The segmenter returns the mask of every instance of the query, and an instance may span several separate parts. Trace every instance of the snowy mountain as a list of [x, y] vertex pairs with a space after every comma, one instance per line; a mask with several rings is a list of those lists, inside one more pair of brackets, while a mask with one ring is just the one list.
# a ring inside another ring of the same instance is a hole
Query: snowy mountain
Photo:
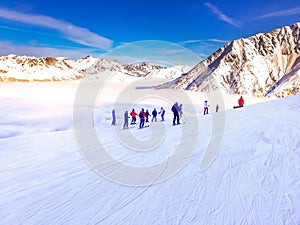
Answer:
[[186, 66], [177, 66], [168, 68], [143, 62], [136, 64], [121, 64], [115, 60], [107, 60], [103, 58], [94, 58], [90, 56], [77, 60], [71, 60], [61, 57], [56, 58], [52, 57], [44, 57], [40, 58], [24, 56], [9, 55], [7, 56], [0, 56], [0, 82], [28, 81], [56, 81], [77, 80], [87, 76], [92, 79], [99, 77], [100, 73], [115, 72], [120, 73], [121, 79], [126, 80], [123, 75], [127, 75], [135, 77], [144, 77], [148, 75], [154, 75], [168, 80], [173, 79], [190, 70], [190, 67]]
[[[253, 36], [232, 41], [221, 48], [209, 57], [198, 64], [192, 70], [171, 82], [166, 83], [160, 87], [173, 88], [182, 88], [187, 90], [208, 91], [219, 88], [230, 94], [253, 94], [257, 96], [269, 95], [274, 92], [276, 96], [285, 96], [300, 93], [300, 33], [300, 22], [295, 24], [276, 29], [267, 33], [260, 33]], [[212, 80], [216, 81], [219, 87], [214, 86]]]
[[151, 71], [156, 70], [164, 69], [164, 67], [159, 66], [150, 64], [146, 62], [144, 62], [137, 64], [121, 64], [116, 60], [112, 60], [112, 61], [101, 58], [100, 58], [92, 65], [80, 71], [83, 75], [84, 76], [96, 76], [101, 73], [104, 72], [119, 72], [128, 75], [136, 77], [143, 77], [147, 75], [151, 72]]
[[79, 71], [95, 63], [96, 59], [89, 56], [85, 58], [77, 60], [70, 60], [66, 58], [60, 57], [56, 58], [52, 57], [44, 57], [40, 58], [23, 56], [11, 55], [6, 56], [0, 56], [0, 81], [10, 82], [17, 81], [52, 81], [71, 80], [75, 80], [83, 77]]

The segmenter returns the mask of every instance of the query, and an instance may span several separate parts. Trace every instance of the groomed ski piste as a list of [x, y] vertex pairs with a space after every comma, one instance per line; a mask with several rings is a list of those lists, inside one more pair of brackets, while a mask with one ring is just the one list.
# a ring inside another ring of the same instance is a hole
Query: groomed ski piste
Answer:
[[[166, 122], [150, 123], [150, 127], [138, 131], [138, 124], [132, 129], [122, 130], [123, 112], [118, 112], [117, 125], [112, 127], [109, 118], [113, 102], [98, 105], [95, 110], [94, 126], [104, 148], [118, 161], [131, 165], [143, 167], [154, 165], [169, 157], [175, 151], [179, 139], [187, 145], [193, 134], [198, 135], [195, 151], [188, 159], [186, 165], [174, 175], [159, 183], [142, 186], [136, 186], [115, 182], [100, 175], [90, 167], [79, 148], [73, 128], [73, 100], [76, 89], [72, 84], [65, 84], [63, 88], [56, 84], [1, 84], [0, 119], [0, 225], [32, 224], [179, 224], [300, 224], [300, 95], [249, 105], [245, 97], [245, 108], [226, 110], [224, 135], [215, 158], [207, 169], [202, 172], [199, 168], [210, 139], [215, 134], [211, 133], [213, 114], [202, 116], [202, 100], [196, 107], [197, 115], [187, 114], [181, 125], [173, 127], [170, 107], [166, 106]], [[156, 150], [145, 153], [126, 150], [116, 136], [117, 130], [126, 134], [131, 134], [141, 140], [160, 132], [162, 123], [166, 131], [162, 142]], [[182, 129], [191, 127], [193, 117], [199, 118], [199, 130], [188, 130], [186, 134]], [[54, 89], [53, 93], [44, 93]]]

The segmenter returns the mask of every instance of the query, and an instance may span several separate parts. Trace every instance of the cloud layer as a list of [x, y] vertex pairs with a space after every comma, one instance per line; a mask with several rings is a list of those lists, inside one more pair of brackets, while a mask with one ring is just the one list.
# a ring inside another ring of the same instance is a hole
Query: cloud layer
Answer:
[[0, 55], [7, 55], [11, 54], [22, 55], [40, 57], [52, 56], [55, 57], [64, 57], [72, 59], [78, 59], [88, 55], [99, 56], [100, 56], [104, 53], [97, 53], [96, 49], [74, 48], [58, 48], [43, 46], [36, 46], [18, 45], [14, 45], [13, 43], [5, 41], [0, 41]]
[[62, 33], [65, 38], [74, 42], [77, 43], [92, 47], [94, 47], [105, 50], [109, 50], [112, 46], [112, 41], [88, 30], [88, 29], [77, 26], [67, 22], [63, 21], [50, 17], [42, 15], [26, 14], [13, 11], [6, 9], [0, 9], [0, 18], [15, 21], [26, 24], [49, 28], [56, 30]]

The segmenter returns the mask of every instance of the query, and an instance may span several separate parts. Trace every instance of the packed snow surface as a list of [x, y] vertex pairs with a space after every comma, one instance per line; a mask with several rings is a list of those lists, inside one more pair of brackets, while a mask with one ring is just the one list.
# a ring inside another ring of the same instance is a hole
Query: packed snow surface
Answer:
[[[73, 104], [77, 83], [63, 83], [58, 84], [1, 84], [0, 108], [0, 224], [160, 224], [300, 224], [300, 95], [256, 104], [246, 105], [253, 100], [245, 98], [246, 106], [237, 110], [230, 109], [235, 100], [226, 100], [225, 129], [221, 144], [215, 159], [205, 171], [199, 171], [200, 163], [205, 154], [209, 140], [215, 134], [211, 132], [213, 124], [213, 110], [207, 115], [202, 115], [202, 97], [192, 92], [190, 96], [195, 104], [196, 114], [187, 113], [183, 118], [180, 126], [172, 126], [171, 104], [152, 100], [143, 105], [135, 104], [136, 110], [146, 106], [151, 110], [164, 104], [166, 111], [166, 122], [149, 123], [151, 127], [139, 130], [136, 125], [122, 133], [130, 132], [142, 140], [158, 132], [161, 127], [156, 124], [163, 124], [166, 130], [164, 142], [151, 152], [144, 153], [126, 150], [115, 136], [115, 130], [122, 130], [123, 116], [122, 106], [117, 111], [117, 126], [111, 126], [110, 113], [114, 104], [109, 95], [103, 102], [99, 101], [95, 107], [94, 125], [104, 146], [117, 160], [131, 165], [135, 163], [139, 166], [154, 164], [170, 156], [176, 149], [176, 143], [180, 140], [187, 144], [193, 134], [198, 135], [195, 150], [184, 167], [164, 182], [142, 186], [132, 186], [108, 180], [97, 173], [90, 167], [82, 155], [73, 130]], [[189, 130], [186, 134], [184, 128], [194, 127], [189, 122], [198, 117], [199, 125], [198, 130]], [[142, 90], [133, 90], [132, 94], [138, 95]], [[82, 107], [92, 107], [83, 103]]]

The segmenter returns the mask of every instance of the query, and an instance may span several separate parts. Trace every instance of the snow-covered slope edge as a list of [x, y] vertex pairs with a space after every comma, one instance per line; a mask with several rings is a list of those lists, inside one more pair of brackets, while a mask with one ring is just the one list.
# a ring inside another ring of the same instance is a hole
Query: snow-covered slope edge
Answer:
[[[295, 24], [276, 29], [267, 33], [260, 33], [253, 36], [232, 41], [221, 48], [209, 57], [198, 64], [192, 70], [173, 81], [160, 86], [167, 88], [182, 88], [188, 90], [205, 91], [209, 91], [213, 89], [220, 88], [230, 94], [253, 94], [257, 96], [262, 96], [270, 93], [274, 91], [277, 96], [285, 96], [300, 93], [299, 86], [300, 74], [299, 76], [300, 54], [300, 22]], [[219, 87], [212, 87], [212, 80], [216, 81]], [[277, 89], [280, 83], [282, 88]], [[290, 79], [284, 79], [286, 75]], [[291, 76], [293, 78], [291, 83]]]
[[[242, 109], [228, 111], [226, 118], [228, 121], [224, 138], [219, 154], [210, 168], [201, 174], [198, 169], [210, 135], [210, 116], [200, 116], [201, 130], [196, 151], [185, 167], [177, 174], [165, 182], [155, 185], [140, 188], [121, 185], [111, 182], [99, 176], [86, 164], [79, 151], [72, 131], [62, 131], [0, 139], [0, 197], [0, 224], [150, 224], [300, 224], [300, 172], [300, 151], [300, 114], [299, 95], [246, 107]], [[105, 143], [107, 147], [121, 150], [118, 159], [124, 163], [134, 159], [140, 162], [140, 156], [145, 153], [132, 151], [128, 154], [123, 153], [119, 141]], [[181, 139], [180, 126], [173, 127], [168, 119], [166, 123], [172, 142]], [[99, 120], [96, 126], [101, 128], [110, 139], [114, 132], [109, 121]], [[163, 154], [157, 154], [146, 158], [150, 161]], [[185, 137], [183, 132], [182, 140], [188, 142], [190, 137]], [[99, 118], [104, 117], [104, 111], [99, 112]], [[13, 99], [9, 99], [11, 105], [15, 105]], [[149, 135], [146, 129], [142, 135]], [[169, 148], [175, 146], [170, 141]], [[21, 101], [20, 106], [28, 104]], [[188, 122], [182, 126], [190, 126]], [[15, 130], [19, 124], [15, 124]]]

